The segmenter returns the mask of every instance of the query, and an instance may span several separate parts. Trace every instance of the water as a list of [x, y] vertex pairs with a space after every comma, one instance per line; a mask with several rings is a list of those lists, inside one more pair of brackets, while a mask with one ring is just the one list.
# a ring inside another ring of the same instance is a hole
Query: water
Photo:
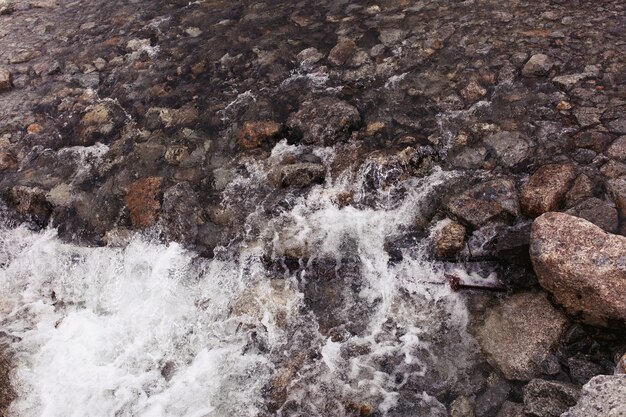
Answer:
[[[248, 211], [240, 239], [208, 261], [174, 244], [166, 245], [139, 233], [122, 247], [85, 248], [61, 242], [53, 229], [38, 233], [22, 228], [5, 228], [0, 231], [0, 311], [2, 315], [2, 342], [8, 345], [16, 366], [12, 380], [18, 395], [11, 407], [11, 416], [254, 416], [447, 415], [440, 399], [461, 391], [473, 362], [474, 345], [466, 330], [468, 313], [461, 295], [451, 292], [443, 277], [445, 266], [428, 257], [429, 231], [402, 249], [402, 259], [391, 259], [385, 247], [389, 238], [406, 232], [430, 215], [428, 205], [455, 176], [436, 169], [424, 178], [402, 177], [403, 165], [372, 160], [314, 187], [309, 194], [290, 194], [282, 211], [267, 212], [267, 184], [278, 159], [302, 149], [280, 143], [266, 162], [245, 161], [247, 174], [236, 178], [225, 190], [224, 206]], [[342, 208], [337, 203], [337, 195], [350, 192], [355, 202]], [[328, 165], [335, 155], [324, 149], [316, 151]]]

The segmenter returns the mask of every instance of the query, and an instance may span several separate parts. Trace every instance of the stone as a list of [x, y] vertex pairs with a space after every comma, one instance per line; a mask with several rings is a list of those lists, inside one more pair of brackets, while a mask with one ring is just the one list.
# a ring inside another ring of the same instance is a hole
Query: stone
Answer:
[[127, 208], [129, 209], [132, 226], [136, 229], [146, 228], [154, 223], [161, 207], [161, 203], [158, 199], [158, 194], [160, 190], [162, 181], [162, 177], [148, 177], [135, 181], [129, 185], [124, 201]]
[[460, 396], [453, 401], [450, 405], [449, 412], [449, 417], [475, 417], [473, 401], [469, 398], [464, 396]]
[[86, 146], [91, 146], [97, 142], [101, 142], [107, 144], [113, 141], [116, 136], [120, 134], [120, 129], [123, 125], [125, 121], [125, 116], [123, 111], [118, 105], [108, 102], [102, 102], [91, 106], [83, 115], [77, 128], [77, 133], [72, 140], [75, 145]]
[[561, 417], [623, 417], [626, 413], [626, 403], [624, 400], [626, 397], [626, 375], [601, 375], [595, 377], [583, 386], [577, 404], [562, 414]]
[[194, 242], [198, 232], [197, 218], [198, 214], [198, 197], [187, 181], [175, 185], [166, 190], [163, 196], [162, 212], [160, 219], [165, 235], [168, 240], [186, 244], [190, 244]]
[[509, 168], [514, 167], [522, 163], [528, 158], [531, 148], [529, 140], [525, 136], [518, 132], [508, 132], [504, 131], [490, 135], [483, 139], [483, 143], [490, 148], [500, 164]]
[[616, 119], [604, 124], [611, 133], [622, 134], [622, 135], [626, 134], [626, 117]]
[[47, 200], [45, 191], [37, 187], [15, 186], [9, 191], [9, 200], [11, 204], [18, 213], [32, 217], [39, 225], [46, 225], [52, 210], [51, 206]]
[[571, 207], [593, 196], [594, 185], [589, 177], [584, 174], [582, 174], [577, 177], [569, 191], [566, 194], [565, 200], [567, 207]]
[[189, 157], [189, 150], [186, 146], [180, 145], [172, 145], [167, 148], [164, 156], [166, 161], [171, 165], [179, 165], [185, 160]]
[[272, 144], [271, 140], [280, 132], [280, 125], [273, 121], [260, 121], [256, 122], [246, 122], [240, 131], [238, 137], [238, 144], [244, 149], [253, 149], [263, 145], [264, 144]]
[[601, 110], [594, 107], [580, 107], [573, 110], [573, 112], [580, 127], [585, 128], [601, 124], [600, 116], [601, 118]]
[[626, 237], [607, 233], [589, 221], [563, 213], [546, 213], [534, 221], [531, 231], [531, 240], [530, 253], [535, 272], [542, 287], [553, 295], [554, 299], [571, 314], [590, 324], [607, 325], [613, 320], [621, 321], [626, 320], [626, 299], [618, 294], [626, 294]]
[[280, 182], [283, 187], [292, 187], [303, 188], [315, 184], [320, 184], [324, 182], [326, 172], [326, 168], [322, 164], [308, 163], [297, 163], [295, 164], [287, 165], [282, 168], [280, 172]]
[[611, 179], [606, 182], [607, 191], [609, 195], [615, 203], [618, 209], [621, 218], [626, 218], [626, 177], [621, 177], [619, 178]]
[[17, 165], [17, 160], [13, 154], [9, 152], [1, 151], [0, 152], [0, 171], [3, 171], [12, 169], [16, 167]]
[[338, 66], [342, 66], [349, 63], [349, 62], [355, 55], [357, 51], [357, 45], [353, 40], [349, 39], [341, 39], [330, 52], [328, 57], [328, 61], [333, 65]]
[[325, 56], [317, 49], [312, 47], [302, 50], [297, 56], [298, 60], [300, 61], [301, 65], [307, 66], [315, 64], [322, 60]]
[[608, 162], [603, 165], [600, 169], [600, 173], [609, 179], [615, 179], [626, 175], [626, 164], [618, 161], [613, 160], [609, 160]]
[[515, 403], [506, 400], [502, 406], [499, 411], [496, 417], [526, 417], [523, 411], [523, 404]]
[[535, 77], [548, 75], [554, 64], [550, 57], [544, 54], [536, 54], [531, 56], [522, 69], [522, 75], [525, 77]]
[[557, 76], [551, 80], [558, 86], [566, 90], [570, 90], [576, 83], [583, 80], [588, 77], [588, 74], [581, 73], [577, 74], [573, 74]]
[[14, 0], [0, 0], [0, 15], [7, 15], [12, 14], [15, 8], [14, 4]]
[[0, 93], [10, 90], [12, 87], [12, 78], [11, 73], [7, 69], [0, 67]]
[[626, 161], [626, 135], [619, 137], [610, 145], [606, 151], [606, 155], [610, 158], [615, 159], [621, 161]]
[[524, 410], [527, 417], [559, 417], [572, 406], [575, 405], [579, 397], [579, 388], [572, 384], [558, 381], [550, 381], [539, 379], [533, 379], [523, 388]]
[[570, 377], [574, 383], [581, 385], [585, 384], [591, 379], [596, 376], [604, 373], [603, 367], [593, 362], [590, 357], [586, 357], [578, 352], [575, 356], [568, 358], [568, 365]]
[[552, 164], [543, 166], [530, 176], [529, 180], [523, 185], [520, 197], [520, 204], [522, 212], [529, 217], [536, 217], [546, 212], [558, 210], [564, 202], [566, 193], [570, 188], [576, 177], [576, 170], [574, 166], [570, 164]]
[[11, 363], [4, 352], [0, 352], [0, 416], [10, 415], [7, 412], [12, 401], [16, 398], [16, 394], [11, 384], [11, 378], [12, 368]]
[[550, 355], [551, 350], [555, 346], [566, 327], [567, 321], [563, 314], [553, 307], [543, 294], [533, 292], [516, 294], [488, 312], [484, 323], [478, 330], [478, 340], [483, 351], [487, 356], [489, 363], [501, 371], [508, 380], [529, 380], [541, 374], [546, 360]]
[[287, 122], [288, 128], [297, 135], [300, 135], [304, 144], [327, 146], [346, 140], [350, 137], [351, 132], [359, 127], [361, 123], [361, 118], [359, 112], [355, 107], [344, 101], [334, 98], [327, 97], [316, 100], [303, 102], [298, 111], [290, 115]]
[[477, 101], [485, 96], [488, 91], [476, 81], [472, 80], [461, 90], [460, 95], [468, 102], [472, 103]]
[[502, 377], [495, 373], [492, 373], [487, 380], [486, 389], [477, 398], [475, 408], [476, 415], [480, 416], [493, 415], [501, 406], [505, 401], [511, 390], [510, 385]]
[[463, 247], [466, 234], [466, 230], [464, 226], [456, 222], [449, 219], [446, 219], [436, 233], [435, 240], [435, 256], [439, 258], [446, 258], [455, 256], [460, 252]]
[[609, 233], [617, 233], [619, 224], [618, 213], [614, 206], [600, 199], [593, 197], [582, 202], [566, 211], [566, 213], [588, 220]]
[[525, 267], [530, 266], [530, 258], [528, 253], [530, 238], [530, 223], [521, 223], [512, 227], [508, 227], [498, 233], [495, 242], [496, 256], [501, 260], [508, 263]]
[[498, 221], [519, 215], [519, 209], [517, 193], [513, 181], [506, 179], [495, 179], [475, 186], [466, 191], [459, 196], [451, 200], [448, 204], [448, 209], [450, 213], [464, 222], [475, 228], [479, 227], [490, 221]]
[[181, 126], [191, 127], [195, 124], [198, 118], [198, 112], [194, 105], [185, 105], [179, 108], [175, 108], [153, 107], [148, 110], [145, 117], [145, 122], [146, 128], [153, 130], [161, 128], [183, 127]]

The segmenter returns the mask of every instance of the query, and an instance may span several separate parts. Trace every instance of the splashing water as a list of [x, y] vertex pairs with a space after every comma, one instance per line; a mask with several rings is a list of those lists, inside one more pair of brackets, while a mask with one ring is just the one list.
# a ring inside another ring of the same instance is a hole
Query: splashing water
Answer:
[[[3, 318], [1, 339], [8, 344], [16, 366], [12, 381], [18, 395], [10, 411], [15, 416], [291, 416], [408, 415], [446, 415], [439, 398], [459, 384], [472, 361], [473, 342], [466, 332], [467, 313], [462, 299], [443, 285], [443, 266], [427, 258], [427, 238], [415, 241], [393, 262], [385, 248], [388, 238], [414, 226], [425, 202], [432, 198], [454, 176], [437, 170], [422, 179], [408, 178], [385, 190], [377, 190], [376, 204], [359, 204], [359, 195], [364, 195], [365, 179], [373, 170], [385, 174], [372, 160], [354, 174], [346, 173], [312, 189], [308, 195], [292, 195], [290, 207], [269, 218], [259, 208], [248, 216], [245, 239], [235, 248], [227, 248], [214, 259], [205, 260], [175, 244], [165, 245], [137, 235], [124, 247], [85, 248], [61, 242], [52, 229], [37, 234], [22, 228], [0, 230], [0, 308]], [[265, 164], [249, 162], [249, 178], [237, 178], [226, 192], [225, 205], [239, 205], [237, 190], [249, 187], [258, 198], [266, 194], [262, 184], [276, 158], [293, 149], [282, 143]], [[358, 201], [343, 208], [336, 204], [337, 193], [353, 191]], [[239, 196], [254, 205], [254, 195]], [[327, 163], [333, 155], [320, 151]], [[284, 259], [298, 259], [288, 267]]]

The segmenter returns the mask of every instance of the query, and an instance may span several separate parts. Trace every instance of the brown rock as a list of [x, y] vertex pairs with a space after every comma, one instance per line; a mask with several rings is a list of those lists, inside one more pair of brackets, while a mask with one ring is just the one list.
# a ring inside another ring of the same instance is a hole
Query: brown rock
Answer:
[[450, 213], [475, 228], [477, 228], [490, 221], [505, 220], [509, 217], [519, 215], [519, 209], [517, 193], [514, 183], [510, 180], [506, 179], [496, 179], [478, 185], [468, 190], [448, 203], [448, 208]]
[[8, 90], [11, 89], [12, 85], [12, 79], [11, 74], [8, 70], [4, 68], [0, 68], [0, 93]]
[[626, 218], [626, 178], [620, 178], [612, 179], [607, 181], [607, 189], [608, 193], [611, 197], [615, 203], [618, 209], [619, 213], [622, 218]]
[[563, 213], [546, 213], [535, 220], [532, 227], [530, 253], [534, 268], [541, 285], [554, 296], [556, 301], [565, 307], [569, 313], [580, 316], [586, 322], [597, 325], [607, 325], [611, 320], [626, 321], [626, 298], [622, 296], [626, 291], [626, 237], [607, 233], [589, 221]]
[[8, 152], [1, 151], [0, 154], [0, 171], [3, 171], [14, 168], [17, 164], [17, 161], [15, 157], [12, 153]]
[[328, 61], [332, 64], [336, 66], [340, 66], [344, 65], [356, 54], [357, 50], [357, 46], [353, 40], [349, 39], [344, 39], [339, 41], [336, 45], [330, 52], [328, 57]]
[[326, 169], [323, 165], [312, 163], [297, 163], [295, 164], [287, 165], [282, 168], [280, 172], [280, 184], [285, 187], [291, 186], [301, 188], [303, 188], [313, 184], [323, 183], [324, 179], [325, 179]]
[[525, 77], [529, 77], [544, 76], [548, 74], [554, 65], [551, 59], [547, 55], [543, 54], [535, 54], [527, 61], [522, 70], [522, 75]]
[[621, 136], [615, 140], [607, 149], [606, 153], [610, 158], [622, 161], [626, 160], [626, 136]]
[[125, 196], [124, 201], [130, 212], [131, 220], [133, 228], [144, 228], [150, 226], [156, 219], [160, 209], [161, 205], [157, 197], [161, 187], [162, 177], [147, 177], [131, 183]]
[[446, 222], [437, 233], [435, 243], [435, 256], [441, 258], [451, 257], [456, 255], [463, 247], [466, 233], [466, 230], [464, 226], [452, 220], [447, 220]]
[[8, 359], [4, 355], [0, 355], [0, 416], [5, 416], [9, 407], [11, 403], [16, 397], [15, 391], [14, 391], [10, 381], [11, 365]]
[[588, 220], [609, 233], [618, 233], [618, 212], [614, 206], [598, 198], [590, 198], [585, 200], [566, 211], [566, 213]]
[[39, 188], [22, 186], [16, 186], [11, 189], [10, 194], [10, 199], [17, 212], [24, 215], [28, 215], [32, 216], [39, 221], [43, 223], [47, 220], [51, 212], [51, 208], [46, 198], [46, 192]]
[[566, 327], [567, 321], [563, 314], [553, 307], [543, 293], [519, 293], [504, 301], [498, 306], [488, 312], [484, 324], [478, 331], [478, 340], [490, 363], [501, 371], [507, 379], [516, 380], [529, 380], [544, 372], [544, 365], [549, 358], [551, 350], [558, 341]]
[[486, 95], [487, 90], [476, 81], [472, 80], [460, 92], [462, 97], [468, 102], [472, 103], [477, 101]]
[[361, 122], [361, 118], [357, 109], [347, 102], [331, 97], [325, 97], [312, 101], [307, 101], [302, 104], [297, 112], [291, 114], [288, 119], [287, 123], [287, 127], [294, 133], [302, 136], [302, 142], [306, 144], [314, 144], [324, 146], [332, 145], [338, 142], [347, 140], [351, 137], [351, 132], [359, 127]]
[[520, 197], [520, 204], [523, 213], [530, 217], [536, 217], [546, 212], [558, 210], [563, 203], [566, 194], [576, 177], [576, 171], [574, 166], [570, 164], [550, 164], [539, 168], [529, 179], [522, 189]]
[[576, 179], [573, 184], [571, 188], [566, 194], [566, 205], [570, 207], [588, 198], [593, 197], [593, 192], [594, 186], [592, 182], [588, 176], [584, 174], [580, 174]]
[[246, 122], [239, 133], [238, 140], [240, 146], [245, 149], [254, 149], [268, 142], [280, 132], [280, 125], [273, 121], [259, 121], [257, 122]]

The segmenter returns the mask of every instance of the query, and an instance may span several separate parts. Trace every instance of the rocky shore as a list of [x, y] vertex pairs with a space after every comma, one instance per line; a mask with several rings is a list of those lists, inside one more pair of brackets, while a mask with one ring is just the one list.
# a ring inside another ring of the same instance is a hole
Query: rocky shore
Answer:
[[[448, 176], [407, 218], [404, 232], [386, 238], [384, 245], [391, 266], [419, 247], [444, 270], [487, 270], [498, 279], [471, 281], [457, 272], [448, 272], [446, 285], [463, 296], [469, 308], [468, 329], [478, 345], [479, 359], [458, 386], [443, 386], [433, 395], [446, 409], [411, 408], [411, 399], [383, 412], [379, 405], [341, 402], [339, 411], [324, 410], [328, 416], [375, 416], [446, 415], [453, 417], [605, 417], [626, 415], [626, 3], [618, 0], [494, 0], [266, 1], [132, 1], [0, 0], [0, 190], [6, 222], [12, 227], [23, 223], [35, 231], [54, 227], [62, 240], [83, 246], [120, 246], [138, 231], [164, 243], [175, 242], [207, 259], [220, 258], [226, 251], [260, 238], [267, 267], [277, 276], [306, 272], [315, 278], [303, 285], [303, 299], [322, 335], [338, 342], [364, 331], [358, 320], [364, 311], [346, 311], [347, 297], [358, 298], [358, 266], [347, 248], [344, 263], [314, 255], [314, 249], [281, 229], [275, 236], [262, 236], [260, 231], [316, 189], [329, 191], [338, 211], [394, 208], [411, 192], [403, 181], [424, 179], [438, 171]], [[268, 405], [262, 415], [301, 416], [304, 408], [289, 401], [290, 383], [316, 356], [290, 352], [265, 390]], [[0, 362], [0, 414], [6, 412], [15, 395], [10, 383], [12, 350], [4, 347]], [[0, 331], [0, 347], [11, 336]], [[358, 188], [354, 176], [365, 178]]]

